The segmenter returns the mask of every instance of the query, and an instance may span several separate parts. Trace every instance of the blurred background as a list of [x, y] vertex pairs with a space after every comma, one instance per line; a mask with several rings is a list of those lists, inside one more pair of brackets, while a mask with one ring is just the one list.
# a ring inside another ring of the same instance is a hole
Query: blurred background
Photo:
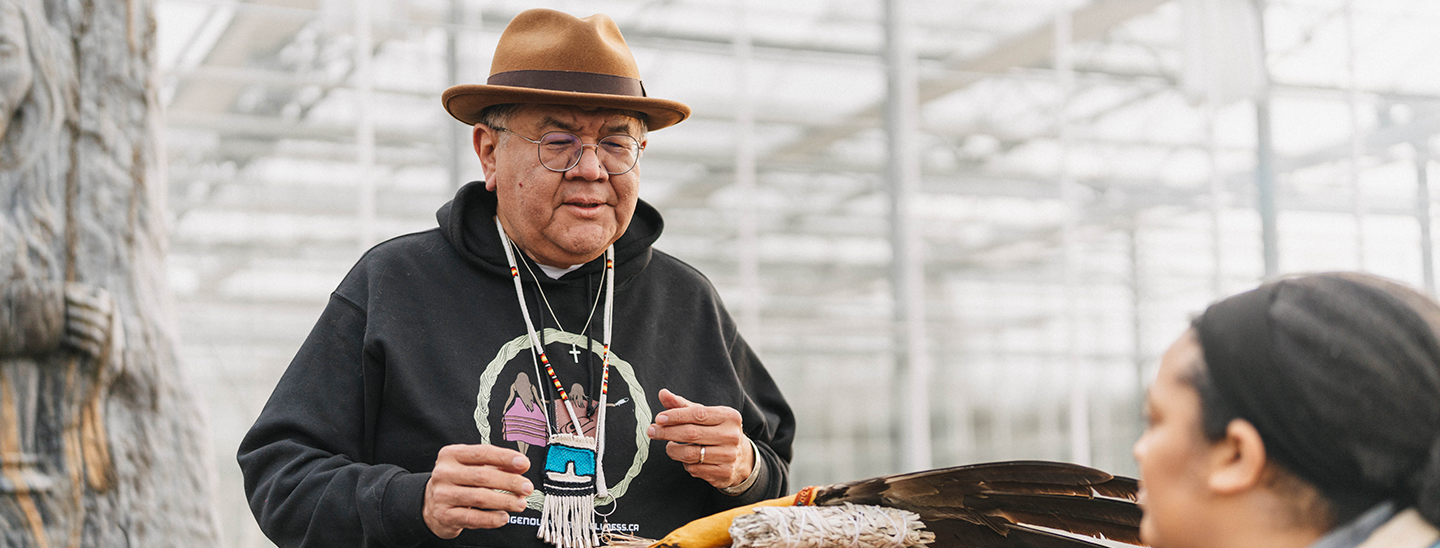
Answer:
[[386, 238], [435, 226], [434, 213], [461, 184], [482, 177], [465, 127], [442, 112], [438, 95], [452, 83], [483, 83], [498, 35], [517, 12], [547, 6], [581, 16], [604, 12], [616, 20], [637, 57], [649, 95], [687, 102], [695, 116], [653, 135], [642, 161], [642, 197], [664, 213], [668, 226], [657, 246], [708, 274], [795, 408], [799, 423], [792, 488], [925, 468], [1004, 459], [1066, 459], [1133, 476], [1129, 447], [1143, 426], [1139, 401], [1160, 355], [1209, 301], [1284, 273], [1338, 269], [1371, 271], [1434, 292], [1429, 171], [1440, 125], [1440, 74], [1431, 58], [1440, 46], [1440, 2], [1413, 0], [608, 0], [537, 2], [486, 0], [156, 0], [170, 209], [169, 277], [180, 324], [182, 364], [208, 403], [226, 546], [270, 547], [246, 509], [235, 449], [340, 279], [366, 248]]

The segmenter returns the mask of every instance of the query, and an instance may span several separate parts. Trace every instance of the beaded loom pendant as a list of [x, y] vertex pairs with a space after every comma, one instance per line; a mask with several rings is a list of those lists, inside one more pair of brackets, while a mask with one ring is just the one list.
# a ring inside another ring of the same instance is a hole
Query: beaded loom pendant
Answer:
[[597, 465], [596, 440], [585, 436], [560, 433], [550, 436], [542, 485], [545, 496], [538, 536], [547, 542], [562, 547], [590, 547], [599, 545], [595, 524], [594, 501], [596, 493], [596, 471]]
[[560, 548], [592, 548], [600, 544], [594, 509], [596, 495], [608, 496], [603, 471], [605, 406], [608, 395], [608, 367], [613, 318], [614, 272], [614, 246], [606, 250], [605, 282], [607, 283], [602, 364], [602, 380], [595, 438], [585, 436], [580, 420], [548, 358], [531, 321], [525, 299], [517, 262], [508, 237], [497, 217], [496, 224], [507, 258], [538, 369], [543, 364], [546, 375], [551, 381], [574, 428], [575, 434], [562, 433], [552, 428], [549, 436], [541, 489], [544, 497], [537, 537]]

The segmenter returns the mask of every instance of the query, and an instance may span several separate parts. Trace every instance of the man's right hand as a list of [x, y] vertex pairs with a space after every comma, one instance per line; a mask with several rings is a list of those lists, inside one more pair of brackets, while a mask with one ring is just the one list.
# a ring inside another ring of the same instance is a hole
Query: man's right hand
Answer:
[[505, 525], [509, 518], [508, 512], [520, 512], [526, 508], [526, 498], [533, 490], [533, 484], [521, 475], [529, 468], [529, 460], [519, 452], [491, 445], [450, 445], [441, 449], [425, 491], [423, 514], [426, 525], [441, 539], [454, 539], [465, 529], [493, 529]]

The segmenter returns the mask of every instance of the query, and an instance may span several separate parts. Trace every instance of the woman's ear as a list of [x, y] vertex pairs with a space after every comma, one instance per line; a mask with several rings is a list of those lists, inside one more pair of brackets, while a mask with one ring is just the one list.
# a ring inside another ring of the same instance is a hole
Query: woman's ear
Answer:
[[498, 143], [498, 131], [482, 123], [475, 123], [472, 129], [472, 138], [474, 149], [481, 163], [485, 178], [486, 189], [493, 192], [496, 188], [496, 182], [494, 177], [496, 161], [496, 147]]
[[1255, 427], [1245, 419], [1234, 419], [1228, 424], [1223, 438], [1211, 446], [1207, 482], [1210, 489], [1218, 495], [1235, 495], [1263, 485], [1265, 472], [1268, 461], [1262, 438]]

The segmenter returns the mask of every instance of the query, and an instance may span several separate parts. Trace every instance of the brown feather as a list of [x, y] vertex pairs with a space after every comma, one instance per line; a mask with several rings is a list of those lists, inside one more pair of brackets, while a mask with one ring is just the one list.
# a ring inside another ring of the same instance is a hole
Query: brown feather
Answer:
[[967, 501], [966, 507], [972, 510], [988, 513], [999, 510], [1014, 510], [1040, 514], [1066, 516], [1093, 521], [1138, 527], [1141, 517], [1141, 511], [1135, 504], [1128, 501], [1114, 499], [1073, 497], [1039, 494], [998, 494], [984, 497], [973, 497]]
[[1027, 512], [1018, 510], [1002, 510], [1000, 515], [1019, 523], [1071, 532], [1076, 534], [1122, 542], [1134, 545], [1142, 545], [1137, 526], [1094, 520], [1090, 520], [1069, 516]]
[[1066, 486], [1077, 488], [1107, 483], [1115, 477], [1100, 470], [1067, 463], [1036, 461], [1007, 461], [1002, 462], [960, 466], [872, 478], [827, 486], [817, 489], [816, 504], [823, 505], [831, 500], [856, 502], [870, 500], [882, 493], [893, 499], [932, 495], [951, 497], [993, 491], [989, 486], [997, 485], [1016, 489], [1020, 492], [1033, 492], [1037, 485]]
[[926, 528], [936, 534], [935, 543], [927, 544], [925, 548], [1103, 548], [1103, 545], [1080, 538], [1070, 537], [1050, 532], [1020, 527], [1010, 528], [1005, 535], [996, 534], [984, 526], [962, 521], [948, 521], [931, 524], [927, 523]]
[[918, 513], [927, 525], [954, 520], [980, 523], [1001, 534], [1019, 524], [1050, 528], [1098, 538], [1103, 538], [1139, 545], [1138, 526], [1140, 511], [1129, 502], [1100, 499], [1065, 499], [1061, 497], [1048, 497], [1062, 500], [1048, 501], [1023, 501], [1017, 496], [1011, 496], [1006, 500], [986, 500], [972, 499], [972, 507], [916, 507], [908, 504], [904, 509]]
[[1099, 470], [1069, 463], [1038, 461], [1006, 461], [1002, 462], [967, 465], [894, 475], [881, 478], [893, 483], [922, 479], [928, 479], [935, 482], [974, 485], [989, 482], [1089, 485], [1108, 481], [1115, 476]]
[[1129, 500], [1133, 502], [1137, 500], [1138, 496], [1138, 481], [1131, 478], [1121, 476], [1117, 476], [1109, 481], [1091, 486], [1101, 495], [1114, 498]]
[[954, 467], [866, 479], [818, 488], [814, 501], [815, 505], [866, 504], [895, 507], [918, 513], [931, 531], [938, 529], [965, 536], [962, 545], [975, 548], [1079, 548], [1096, 544], [1016, 524], [1025, 524], [1139, 545], [1138, 528], [1141, 512], [1134, 502], [1138, 485], [1133, 479], [1113, 476], [1102, 471], [1068, 463], [1036, 461], [1013, 461]]
[[1023, 493], [1061, 495], [1089, 498], [1095, 495], [1092, 485], [1052, 484], [1033, 483], [995, 482], [986, 482], [981, 485], [981, 489], [977, 494], [983, 495], [1013, 493]]

